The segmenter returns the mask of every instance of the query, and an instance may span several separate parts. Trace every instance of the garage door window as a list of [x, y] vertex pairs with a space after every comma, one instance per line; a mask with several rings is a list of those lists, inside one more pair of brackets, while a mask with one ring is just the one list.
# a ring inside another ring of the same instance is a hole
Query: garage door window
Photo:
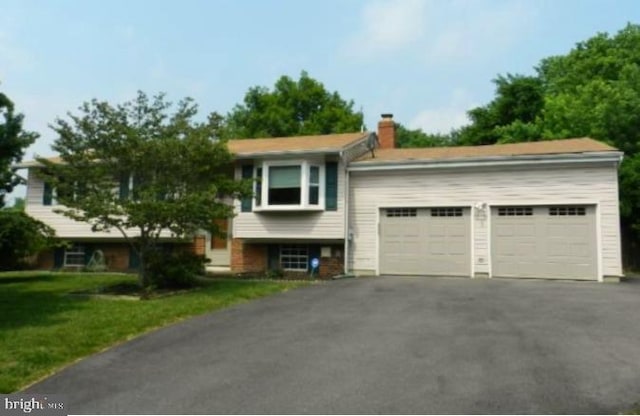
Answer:
[[585, 207], [574, 207], [568, 206], [570, 207], [549, 207], [549, 215], [554, 216], [585, 216], [586, 212]]
[[434, 217], [461, 217], [463, 214], [463, 209], [461, 208], [432, 208], [431, 211], [431, 216]]
[[394, 208], [392, 209], [387, 209], [386, 212], [386, 216], [389, 217], [416, 217], [417, 215], [417, 209], [415, 208]]
[[502, 207], [498, 209], [498, 216], [533, 216], [533, 207]]

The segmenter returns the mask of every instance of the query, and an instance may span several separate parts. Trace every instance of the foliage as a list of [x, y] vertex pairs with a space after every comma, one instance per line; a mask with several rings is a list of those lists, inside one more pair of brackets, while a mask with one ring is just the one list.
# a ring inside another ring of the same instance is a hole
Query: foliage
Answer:
[[451, 135], [437, 134], [429, 134], [420, 129], [409, 129], [401, 124], [399, 123], [395, 123], [396, 135], [396, 141], [397, 147], [402, 148], [425, 147], [430, 147], [445, 146], [451, 143]]
[[[82, 273], [15, 272], [0, 274], [0, 381], [0, 393], [11, 393], [79, 359], [157, 328], [178, 322], [184, 319], [257, 298], [301, 286], [302, 282], [256, 282], [225, 280], [210, 281], [191, 291], [144, 301], [121, 300], [114, 298], [99, 299], [83, 296], [71, 296], [71, 292], [113, 292], [110, 288], [121, 286], [129, 287], [136, 282], [135, 276], [122, 274]], [[60, 342], [63, 333], [65, 342]]]
[[226, 137], [233, 138], [279, 137], [338, 133], [359, 131], [364, 123], [362, 114], [353, 110], [354, 101], [344, 101], [337, 92], [328, 92], [322, 83], [310, 77], [303, 71], [298, 81], [283, 75], [275, 84], [273, 90], [263, 87], [251, 87], [244, 97], [244, 103], [236, 105], [228, 115], [226, 121]]
[[0, 209], [0, 270], [14, 270], [26, 267], [26, 258], [54, 244], [54, 230], [43, 223], [31, 217], [21, 210], [13, 208], [8, 209]]
[[21, 161], [25, 150], [29, 145], [33, 143], [38, 136], [36, 133], [24, 131], [23, 126], [24, 115], [15, 112], [14, 104], [6, 95], [0, 92], [0, 207], [4, 206], [4, 199], [5, 195], [11, 192], [15, 186], [23, 182], [21, 178], [15, 174], [15, 169], [11, 168], [13, 164]]
[[159, 250], [155, 250], [147, 254], [146, 266], [151, 277], [152, 283], [155, 287], [163, 289], [172, 289], [187, 288], [195, 286], [197, 276], [201, 276], [205, 274], [205, 264], [210, 261], [206, 257], [184, 250], [179, 250], [168, 253]]
[[145, 265], [145, 255], [159, 245], [160, 237], [189, 238], [196, 230], [203, 229], [215, 235], [221, 234], [215, 221], [233, 216], [233, 207], [223, 201], [227, 197], [237, 198], [251, 194], [250, 182], [234, 180], [230, 154], [224, 140], [213, 140], [219, 132], [219, 118], [212, 114], [206, 122], [196, 122], [197, 107], [189, 97], [179, 102], [175, 110], [162, 94], [151, 98], [140, 91], [134, 100], [116, 106], [95, 99], [82, 105], [77, 116], [69, 113], [70, 122], [59, 118], [52, 127], [58, 136], [52, 148], [60, 154], [63, 162], [58, 164], [42, 159], [37, 159], [44, 165], [39, 174], [57, 191], [57, 198], [62, 207], [56, 210], [73, 219], [89, 223], [94, 231], [118, 231], [130, 242], [140, 258], [140, 283], [144, 288], [152, 284]]

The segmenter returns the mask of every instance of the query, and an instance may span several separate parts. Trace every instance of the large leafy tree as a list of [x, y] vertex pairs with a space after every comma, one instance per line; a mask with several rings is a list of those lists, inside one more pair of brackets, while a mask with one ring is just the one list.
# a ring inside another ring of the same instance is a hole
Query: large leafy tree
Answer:
[[4, 206], [4, 201], [5, 195], [11, 192], [16, 185], [22, 183], [22, 179], [16, 175], [12, 165], [20, 161], [24, 154], [25, 149], [36, 140], [38, 136], [36, 133], [24, 131], [23, 126], [24, 115], [15, 112], [14, 104], [5, 94], [0, 91], [0, 207]]
[[205, 122], [196, 122], [197, 107], [191, 99], [186, 99], [173, 106], [161, 95], [150, 98], [140, 91], [134, 100], [118, 105], [96, 100], [83, 104], [76, 115], [69, 113], [69, 120], [57, 119], [52, 127], [58, 136], [52, 147], [61, 155], [62, 163], [52, 163], [44, 159], [38, 159], [43, 164], [42, 175], [57, 191], [57, 197], [62, 206], [58, 211], [71, 218], [91, 224], [93, 229], [119, 232], [130, 242], [140, 257], [140, 284], [146, 288], [151, 282], [146, 263], [163, 236], [189, 237], [198, 230], [202, 229], [220, 235], [215, 220], [233, 216], [233, 208], [223, 200], [228, 197], [240, 197], [250, 194], [250, 184], [233, 180], [231, 165], [232, 159], [224, 140], [215, 140], [219, 125], [217, 116], [212, 116]]
[[232, 138], [279, 137], [352, 132], [360, 130], [363, 124], [363, 115], [353, 109], [354, 101], [346, 101], [336, 92], [328, 92], [322, 83], [310, 77], [306, 72], [302, 72], [300, 78], [296, 81], [287, 76], [282, 76], [271, 90], [265, 87], [253, 87], [248, 90], [242, 104], [236, 105], [226, 118], [226, 136]]

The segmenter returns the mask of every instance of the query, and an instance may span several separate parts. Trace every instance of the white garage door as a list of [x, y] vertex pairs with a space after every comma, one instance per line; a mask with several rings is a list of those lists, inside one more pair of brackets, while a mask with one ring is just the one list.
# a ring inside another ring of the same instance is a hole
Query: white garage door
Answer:
[[470, 276], [470, 209], [462, 207], [443, 207], [439, 208], [390, 208], [381, 210], [379, 254], [380, 255], [380, 274], [417, 275], [437, 275]]
[[492, 207], [491, 229], [492, 275], [499, 277], [524, 277], [563, 278], [593, 280], [597, 279], [597, 256], [595, 218], [595, 207], [591, 206], [519, 206], [515, 207]]

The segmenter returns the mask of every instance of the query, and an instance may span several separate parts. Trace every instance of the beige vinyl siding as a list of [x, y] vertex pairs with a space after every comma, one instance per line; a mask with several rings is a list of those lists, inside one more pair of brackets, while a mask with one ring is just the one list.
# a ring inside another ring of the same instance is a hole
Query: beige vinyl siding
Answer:
[[[275, 212], [241, 212], [239, 200], [235, 202], [236, 216], [233, 222], [233, 238], [268, 239], [344, 239], [344, 207], [345, 177], [344, 166], [341, 161], [338, 165], [338, 178], [337, 211], [309, 211], [305, 212], [297, 211]], [[240, 177], [240, 167], [236, 172], [236, 177]]]
[[[65, 239], [81, 239], [85, 238], [98, 239], [123, 239], [122, 234], [116, 229], [111, 230], [111, 232], [95, 232], [91, 230], [91, 226], [87, 223], [74, 220], [54, 211], [54, 210], [64, 208], [64, 206], [55, 204], [48, 206], [43, 205], [44, 182], [37, 175], [33, 169], [29, 169], [26, 198], [26, 212], [31, 216], [45, 223], [54, 229], [57, 237]], [[139, 235], [138, 230], [127, 230], [128, 237], [135, 237]], [[162, 233], [161, 237], [166, 238], [172, 238], [171, 233], [167, 231]]]
[[351, 172], [349, 226], [354, 238], [350, 243], [349, 269], [357, 273], [375, 273], [377, 269], [377, 241], [379, 209], [384, 207], [425, 206], [461, 206], [474, 207], [481, 202], [488, 205], [485, 218], [476, 217], [476, 210], [472, 209], [472, 231], [473, 265], [475, 274], [491, 273], [489, 248], [490, 206], [512, 204], [516, 205], [591, 204], [597, 204], [600, 228], [601, 268], [603, 276], [618, 276], [622, 275], [621, 264], [619, 224], [617, 172], [614, 163], [595, 164], [577, 164], [554, 167], [519, 167], [485, 169], [471, 168], [453, 170], [443, 169], [368, 171]]

